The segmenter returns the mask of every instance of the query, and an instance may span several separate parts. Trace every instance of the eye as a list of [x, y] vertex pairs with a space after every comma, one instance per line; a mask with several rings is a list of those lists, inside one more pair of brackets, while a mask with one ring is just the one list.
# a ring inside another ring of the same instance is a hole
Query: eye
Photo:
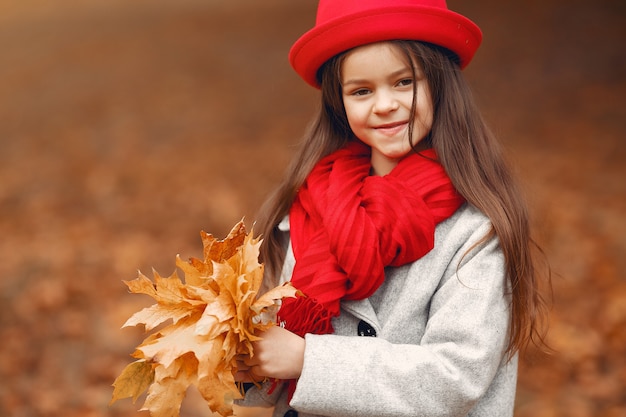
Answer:
[[364, 88], [360, 88], [350, 92], [349, 95], [356, 96], [363, 96], [368, 94], [372, 91], [371, 90]]
[[411, 78], [406, 78], [404, 79], [400, 79], [402, 80], [398, 81], [397, 85], [402, 87], [403, 86], [409, 86], [413, 84], [413, 79]]

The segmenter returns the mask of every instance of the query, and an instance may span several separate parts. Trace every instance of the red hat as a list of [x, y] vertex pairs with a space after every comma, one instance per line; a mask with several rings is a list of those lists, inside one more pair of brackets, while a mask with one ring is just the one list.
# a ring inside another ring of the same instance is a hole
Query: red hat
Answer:
[[319, 0], [315, 26], [296, 41], [290, 50], [289, 59], [294, 69], [306, 82], [315, 87], [319, 87], [316, 75], [320, 67], [331, 57], [355, 47], [376, 42], [390, 40], [416, 40], [432, 43], [449, 49], [459, 57], [461, 69], [465, 67], [472, 59], [482, 40], [482, 33], [478, 26], [467, 18], [448, 9], [445, 0]]

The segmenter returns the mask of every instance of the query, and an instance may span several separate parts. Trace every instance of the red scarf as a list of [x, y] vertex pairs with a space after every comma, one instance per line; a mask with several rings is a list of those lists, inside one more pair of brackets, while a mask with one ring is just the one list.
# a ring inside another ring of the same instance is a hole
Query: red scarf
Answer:
[[278, 316], [287, 329], [302, 336], [307, 333], [324, 334], [333, 332], [331, 319], [340, 314], [340, 301], [365, 299], [373, 294], [385, 280], [385, 266], [400, 266], [421, 258], [433, 248], [435, 225], [450, 217], [465, 201], [456, 191], [432, 149], [408, 155], [386, 176], [371, 176], [371, 149], [357, 140], [329, 155], [318, 162], [300, 189], [290, 211], [290, 233], [296, 262], [291, 282], [307, 296], [284, 300]]

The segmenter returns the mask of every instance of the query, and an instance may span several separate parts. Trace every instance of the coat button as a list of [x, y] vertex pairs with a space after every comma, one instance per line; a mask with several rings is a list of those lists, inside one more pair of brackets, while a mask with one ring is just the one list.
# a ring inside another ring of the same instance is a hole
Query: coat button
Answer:
[[361, 320], [358, 325], [358, 336], [361, 336], [376, 337], [376, 332], [374, 328], [368, 323], [362, 320]]
[[296, 417], [298, 416], [298, 412], [294, 410], [288, 410], [284, 415], [284, 417]]

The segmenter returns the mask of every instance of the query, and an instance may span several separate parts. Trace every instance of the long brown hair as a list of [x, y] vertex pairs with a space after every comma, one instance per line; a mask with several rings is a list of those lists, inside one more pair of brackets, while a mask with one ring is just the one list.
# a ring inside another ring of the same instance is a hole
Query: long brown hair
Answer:
[[[511, 296], [511, 316], [507, 353], [509, 357], [532, 342], [543, 346], [542, 319], [545, 315], [545, 303], [541, 295], [534, 259], [537, 247], [531, 237], [526, 204], [506, 162], [498, 142], [482, 118], [454, 54], [438, 46], [414, 41], [393, 41], [403, 52], [415, 76], [417, 72], [416, 65], [420, 66], [429, 85], [434, 113], [432, 129], [423, 141], [435, 149], [441, 162], [459, 193], [470, 203], [482, 211], [491, 220], [492, 228], [482, 241], [497, 236], [504, 255]], [[290, 166], [284, 179], [262, 208], [258, 221], [264, 239], [261, 251], [261, 257], [266, 266], [267, 285], [271, 286], [280, 274], [285, 255], [286, 242], [282, 242], [276, 227], [288, 212], [298, 189], [319, 159], [340, 148], [354, 136], [349, 127], [342, 100], [340, 70], [345, 54], [341, 54], [328, 61], [319, 71], [321, 90], [321, 106], [316, 117], [306, 133], [300, 151]]]

